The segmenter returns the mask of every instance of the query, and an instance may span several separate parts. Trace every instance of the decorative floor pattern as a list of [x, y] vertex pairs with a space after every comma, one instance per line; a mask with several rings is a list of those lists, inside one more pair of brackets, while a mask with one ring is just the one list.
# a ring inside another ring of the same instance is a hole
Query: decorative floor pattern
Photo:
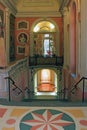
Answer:
[[87, 107], [30, 107], [8, 106], [0, 105], [0, 130], [87, 130]]

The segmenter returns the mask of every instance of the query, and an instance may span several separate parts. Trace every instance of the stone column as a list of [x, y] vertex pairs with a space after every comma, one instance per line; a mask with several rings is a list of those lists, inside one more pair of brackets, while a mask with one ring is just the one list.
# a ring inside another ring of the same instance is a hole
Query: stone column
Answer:
[[6, 28], [5, 26], [6, 34], [6, 54], [7, 58], [6, 56], [7, 60], [7, 65], [9, 62], [9, 44], [10, 46], [9, 40], [10, 42], [9, 37], [9, 25], [10, 21], [9, 18], [10, 12], [9, 14], [9, 9], [6, 8], [5, 12], [6, 14]]
[[80, 51], [80, 72], [82, 76], [87, 76], [87, 0], [81, 0], [81, 15], [80, 13], [81, 19], [81, 36]]
[[64, 23], [63, 21], [64, 26], [63, 24], [64, 36], [64, 41], [63, 39], [64, 43], [64, 66], [69, 65], [70, 61], [70, 50], [69, 37], [69, 12], [67, 8], [63, 10], [65, 11], [61, 12], [63, 13], [63, 19]]

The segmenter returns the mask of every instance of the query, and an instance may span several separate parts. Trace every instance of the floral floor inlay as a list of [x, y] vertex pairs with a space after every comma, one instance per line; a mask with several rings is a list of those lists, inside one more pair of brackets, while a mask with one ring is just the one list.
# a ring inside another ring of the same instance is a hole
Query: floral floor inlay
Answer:
[[27, 107], [19, 106], [21, 107], [15, 106], [5, 106], [1, 105], [0, 108], [0, 130], [87, 130], [87, 107]]

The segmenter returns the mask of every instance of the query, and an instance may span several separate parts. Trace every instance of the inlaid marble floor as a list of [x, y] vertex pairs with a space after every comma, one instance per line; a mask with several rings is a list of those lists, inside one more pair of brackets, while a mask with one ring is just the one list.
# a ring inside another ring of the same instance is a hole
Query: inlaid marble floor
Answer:
[[12, 106], [0, 105], [0, 130], [87, 130], [87, 107], [32, 107], [26, 106], [28, 107], [20, 106]]

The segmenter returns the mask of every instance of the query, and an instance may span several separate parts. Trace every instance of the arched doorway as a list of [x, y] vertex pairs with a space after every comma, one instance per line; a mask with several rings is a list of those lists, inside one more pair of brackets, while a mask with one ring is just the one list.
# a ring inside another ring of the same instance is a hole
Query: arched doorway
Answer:
[[58, 90], [58, 86], [57, 75], [54, 70], [50, 69], [41, 69], [37, 71], [34, 76], [34, 91], [36, 95], [51, 95], [49, 94], [53, 95], [56, 95]]
[[[60, 46], [60, 39], [59, 30], [55, 22], [48, 20], [39, 20], [41, 21], [36, 21], [31, 29], [30, 46], [30, 56], [35, 58], [40, 57], [46, 58], [47, 57], [56, 57], [60, 56], [61, 47]], [[48, 99], [48, 96], [51, 96], [51, 99], [53, 96], [57, 96], [58, 88], [58, 80], [60, 79], [59, 75], [57, 74], [58, 70], [54, 65], [52, 69], [49, 64], [47, 67], [46, 65], [42, 67], [42, 65], [41, 64], [34, 67], [32, 66], [33, 73], [33, 77], [31, 76], [33, 80], [32, 79], [31, 86], [32, 88], [30, 89], [34, 91], [34, 96], [36, 96], [43, 95], [45, 99], [46, 94]], [[59, 79], [57, 78], [59, 77]]]
[[[48, 19], [46, 20], [38, 19], [40, 20], [34, 21], [36, 22], [32, 25], [31, 29], [30, 38], [30, 56], [37, 55], [52, 55], [54, 54], [58, 56], [60, 55], [61, 48], [60, 45], [60, 37], [59, 28], [57, 24], [53, 21]], [[47, 43], [47, 47], [46, 45]]]

